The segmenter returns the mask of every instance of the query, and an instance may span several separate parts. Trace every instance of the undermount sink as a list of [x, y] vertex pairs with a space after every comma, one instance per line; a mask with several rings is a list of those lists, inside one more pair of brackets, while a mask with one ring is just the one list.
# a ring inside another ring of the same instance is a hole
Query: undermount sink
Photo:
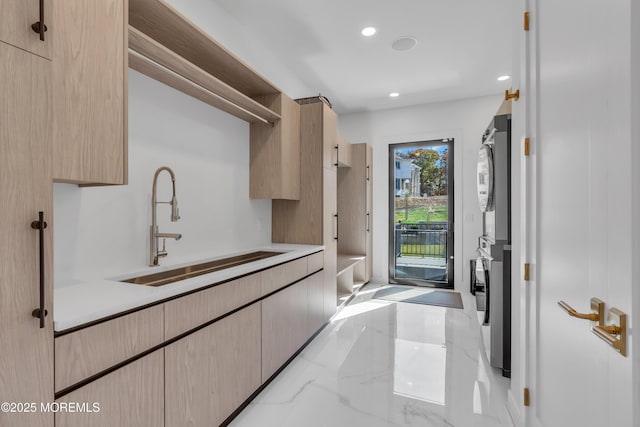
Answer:
[[162, 272], [145, 275], [123, 280], [121, 282], [131, 283], [140, 285], [151, 286], [160, 286], [225, 269], [252, 262], [282, 254], [285, 252], [257, 251], [249, 253], [183, 267]]

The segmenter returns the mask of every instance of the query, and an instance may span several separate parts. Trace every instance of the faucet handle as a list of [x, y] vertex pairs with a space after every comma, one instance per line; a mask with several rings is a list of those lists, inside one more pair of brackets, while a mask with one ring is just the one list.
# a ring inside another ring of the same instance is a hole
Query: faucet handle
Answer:
[[171, 221], [174, 222], [178, 221], [180, 218], [179, 214], [179, 210], [176, 197], [174, 196], [173, 196], [170, 203], [171, 207]]

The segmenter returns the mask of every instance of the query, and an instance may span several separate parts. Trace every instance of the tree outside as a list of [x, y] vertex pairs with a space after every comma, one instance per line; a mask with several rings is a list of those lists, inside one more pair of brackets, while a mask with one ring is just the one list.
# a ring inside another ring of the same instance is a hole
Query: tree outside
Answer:
[[447, 194], [447, 162], [448, 150], [445, 148], [439, 151], [431, 148], [421, 148], [405, 154], [407, 158], [411, 159], [415, 164], [421, 168], [421, 194], [424, 196], [438, 196]]

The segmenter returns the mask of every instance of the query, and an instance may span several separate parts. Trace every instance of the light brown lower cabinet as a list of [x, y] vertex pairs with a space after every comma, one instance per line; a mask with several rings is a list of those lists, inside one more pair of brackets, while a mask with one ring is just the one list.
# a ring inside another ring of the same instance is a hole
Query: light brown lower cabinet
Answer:
[[309, 338], [325, 323], [324, 302], [324, 271], [319, 271], [319, 272], [307, 278], [307, 332], [306, 337]]
[[[82, 409], [77, 412], [72, 412], [60, 409], [55, 415], [55, 427], [112, 427], [117, 426], [160, 427], [164, 426], [164, 351], [160, 349], [82, 387], [64, 396], [56, 401], [59, 409], [62, 405], [74, 405], [75, 410]], [[86, 405], [81, 407], [76, 405]]]
[[55, 338], [55, 390], [58, 392], [154, 347], [163, 342], [163, 331], [161, 326], [163, 322], [163, 308], [160, 304], [146, 309], [138, 311], [67, 334]]
[[261, 367], [260, 363], [261, 347], [261, 303], [258, 302], [165, 347], [165, 423], [166, 427], [199, 426], [218, 426], [254, 392], [261, 384]]
[[[80, 427], [125, 426], [148, 427], [218, 426], [236, 410], [297, 351], [326, 321], [327, 304], [335, 312], [335, 284], [328, 287], [334, 296], [327, 300], [327, 283], [323, 269], [303, 279], [309, 270], [308, 258], [304, 257], [270, 269], [132, 313], [56, 338], [56, 377], [62, 390], [143, 352], [152, 346], [165, 346], [150, 354], [111, 372], [63, 396], [55, 404], [86, 405], [87, 412], [70, 413], [63, 410], [55, 414], [56, 427]], [[269, 293], [286, 284], [292, 284], [259, 301], [265, 277], [270, 282]], [[324, 253], [319, 252], [309, 257], [312, 269], [322, 268]], [[186, 331], [195, 330], [175, 342], [163, 343], [163, 321], [169, 333], [164, 339], [171, 339]], [[252, 301], [253, 303], [208, 325], [203, 325]], [[217, 301], [222, 296], [230, 301]]]
[[308, 337], [307, 321], [308, 279], [305, 279], [267, 298], [262, 301], [262, 382], [268, 380], [304, 343]]

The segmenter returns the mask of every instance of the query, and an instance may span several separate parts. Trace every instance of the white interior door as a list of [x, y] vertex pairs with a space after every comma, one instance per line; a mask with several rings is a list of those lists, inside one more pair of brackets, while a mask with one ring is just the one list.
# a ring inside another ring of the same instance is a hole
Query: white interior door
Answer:
[[524, 196], [523, 255], [531, 264], [531, 278], [521, 296], [527, 320], [525, 385], [531, 389], [531, 405], [526, 411], [527, 426], [633, 426], [633, 407], [638, 405], [638, 391], [633, 389], [633, 351], [629, 345], [629, 356], [624, 358], [591, 332], [592, 322], [570, 317], [557, 306], [562, 299], [581, 312], [589, 312], [589, 299], [596, 296], [606, 302], [606, 310], [616, 307], [632, 317], [632, 284], [638, 270], [633, 270], [635, 241], [638, 233], [632, 217], [632, 203], [638, 203], [637, 184], [633, 184], [632, 157], [636, 152], [632, 145], [631, 86], [631, 2], [604, 2], [593, 0], [539, 0], [530, 2], [531, 22], [529, 54], [525, 98], [532, 148], [524, 170]]

